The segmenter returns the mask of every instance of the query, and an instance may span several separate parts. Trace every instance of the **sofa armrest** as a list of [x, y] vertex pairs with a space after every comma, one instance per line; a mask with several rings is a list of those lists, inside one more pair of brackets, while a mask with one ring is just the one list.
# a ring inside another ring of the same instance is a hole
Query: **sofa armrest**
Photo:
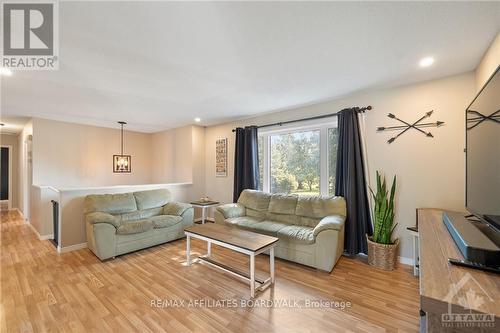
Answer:
[[246, 212], [246, 208], [242, 205], [237, 203], [232, 203], [230, 204], [226, 204], [218, 206], [216, 209], [219, 212], [227, 219], [228, 218], [232, 218], [244, 216]]
[[330, 215], [332, 216], [327, 216], [322, 219], [314, 229], [313, 232], [314, 236], [317, 236], [321, 231], [326, 230], [335, 230], [339, 231], [343, 228], [345, 221], [345, 217], [341, 215]]
[[186, 203], [176, 202], [169, 202], [164, 206], [163, 211], [164, 215], [169, 215], [182, 216], [184, 212], [190, 208], [192, 208], [192, 205]]
[[86, 219], [87, 223], [91, 224], [102, 223], [106, 223], [111, 224], [116, 228], [120, 226], [120, 219], [108, 213], [100, 212], [93, 212], [86, 215]]

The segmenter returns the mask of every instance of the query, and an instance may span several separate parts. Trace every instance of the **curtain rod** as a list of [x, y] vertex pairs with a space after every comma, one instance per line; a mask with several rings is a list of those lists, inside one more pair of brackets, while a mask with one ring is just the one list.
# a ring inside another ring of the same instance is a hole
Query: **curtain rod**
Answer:
[[[346, 109], [344, 109], [340, 111], [335, 113], [317, 116], [306, 118], [275, 123], [267, 124], [259, 126], [256, 127], [259, 128], [263, 128], [277, 126], [282, 126], [288, 124], [305, 121], [321, 119], [331, 117], [338, 115], [338, 113], [344, 110]], [[358, 109], [355, 111], [360, 112], [364, 112], [367, 110], [371, 110], [372, 106], [371, 105], [364, 107], [360, 108], [358, 107], [354, 107], [354, 109]], [[233, 129], [232, 132], [236, 132], [236, 129]]]

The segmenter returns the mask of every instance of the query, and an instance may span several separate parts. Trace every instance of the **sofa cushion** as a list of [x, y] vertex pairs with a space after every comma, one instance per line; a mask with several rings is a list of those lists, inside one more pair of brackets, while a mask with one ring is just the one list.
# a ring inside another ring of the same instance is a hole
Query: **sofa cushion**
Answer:
[[182, 218], [181, 216], [167, 215], [159, 215], [151, 218], [149, 219], [153, 222], [154, 228], [163, 228], [170, 227], [182, 222]]
[[313, 228], [306, 227], [302, 226], [290, 225], [278, 230], [277, 235], [278, 238], [283, 239], [294, 242], [306, 244], [313, 244], [315, 241], [313, 230]]
[[242, 205], [237, 203], [231, 203], [227, 204], [224, 204], [216, 207], [216, 211], [220, 212], [224, 217], [225, 218], [232, 218], [237, 217], [244, 216], [246, 212], [246, 208]]
[[332, 230], [341, 231], [344, 226], [345, 221], [345, 217], [344, 217], [340, 215], [335, 215], [331, 216], [328, 216], [322, 219], [318, 225], [314, 228], [314, 235], [317, 236], [321, 231], [326, 230]]
[[156, 189], [154, 190], [142, 191], [138, 192], [134, 192], [133, 194], [137, 202], [137, 209], [142, 210], [158, 207], [162, 206], [171, 201], [171, 195], [169, 189]]
[[244, 216], [242, 217], [238, 217], [226, 219], [225, 222], [228, 224], [237, 226], [243, 228], [250, 228], [252, 225], [262, 221], [252, 217]]
[[98, 211], [113, 214], [118, 214], [136, 211], [137, 209], [136, 201], [132, 193], [121, 193], [119, 194], [98, 194], [90, 195], [86, 196], [84, 204], [84, 212], [87, 213], [94, 212]]
[[305, 217], [301, 216], [303, 217], [298, 217], [299, 219], [299, 223], [296, 224], [300, 225], [314, 228], [315, 227], [316, 227], [321, 220], [321, 218], [317, 218]]
[[246, 208], [246, 215], [260, 220], [264, 220], [266, 217], [267, 212], [265, 211], [260, 211], [254, 210], [250, 208]]
[[248, 208], [253, 209], [257, 211], [264, 211], [268, 210], [269, 204], [270, 199], [271, 195], [267, 193], [259, 191], [253, 190], [244, 190], [239, 197], [238, 202]]
[[292, 215], [296, 213], [295, 212], [297, 204], [297, 196], [295, 195], [273, 194], [270, 199], [268, 211], [272, 213]]
[[267, 211], [265, 220], [275, 221], [277, 222], [289, 224], [294, 224], [298, 225], [301, 218], [295, 215], [281, 214], [277, 214], [269, 212], [268, 213]]
[[117, 229], [116, 233], [119, 234], [132, 234], [144, 232], [153, 229], [154, 225], [152, 221], [150, 220], [139, 220], [135, 221], [132, 221], [121, 224]]
[[258, 233], [264, 234], [276, 237], [277, 236], [277, 232], [283, 228], [289, 226], [288, 224], [276, 222], [274, 221], [265, 221], [254, 224], [252, 224], [249, 228], [249, 229]]
[[296, 210], [295, 214], [301, 216], [309, 217], [314, 218], [322, 218], [326, 216], [335, 215], [339, 215], [346, 216], [346, 205], [345, 201], [343, 197], [326, 197], [314, 196], [312, 197], [299, 197], [297, 204]]
[[118, 216], [123, 222], [147, 219], [151, 217], [156, 216], [162, 214], [163, 210], [163, 207], [158, 207], [154, 208], [142, 210], [121, 214]]
[[184, 212], [190, 208], [192, 208], [191, 204], [176, 202], [169, 202], [164, 206], [163, 210], [163, 214], [166, 215], [174, 215], [181, 216]]
[[90, 224], [103, 223], [107, 223], [111, 224], [116, 227], [117, 227], [121, 224], [119, 218], [115, 216], [108, 213], [98, 212], [94, 212], [86, 214], [86, 222]]

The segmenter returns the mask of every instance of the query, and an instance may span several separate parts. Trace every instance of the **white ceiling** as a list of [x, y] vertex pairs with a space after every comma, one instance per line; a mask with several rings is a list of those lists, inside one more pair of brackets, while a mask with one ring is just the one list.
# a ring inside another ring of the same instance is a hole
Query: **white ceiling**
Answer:
[[[410, 83], [456, 74], [474, 69], [500, 28], [500, 2], [336, 2], [234, 2], [230, 3], [190, 2], [60, 2], [60, 69], [56, 71], [18, 71], [11, 77], [2, 77], [2, 114], [10, 116], [33, 116], [95, 125], [115, 127], [118, 120], [130, 122], [127, 129], [152, 132], [193, 123], [193, 118], [200, 117], [204, 126], [258, 114], [328, 100], [357, 91]], [[431, 68], [418, 68], [418, 60], [429, 54], [437, 60]]]

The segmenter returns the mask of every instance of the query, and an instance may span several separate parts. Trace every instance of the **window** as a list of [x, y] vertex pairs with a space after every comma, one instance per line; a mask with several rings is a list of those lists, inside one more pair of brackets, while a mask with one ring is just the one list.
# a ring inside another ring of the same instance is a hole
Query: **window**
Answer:
[[259, 147], [259, 161], [260, 181], [259, 189], [273, 193], [294, 193], [300, 195], [334, 195], [337, 143], [337, 131], [336, 122], [327, 124], [304, 126], [284, 129], [259, 131], [258, 143]]

